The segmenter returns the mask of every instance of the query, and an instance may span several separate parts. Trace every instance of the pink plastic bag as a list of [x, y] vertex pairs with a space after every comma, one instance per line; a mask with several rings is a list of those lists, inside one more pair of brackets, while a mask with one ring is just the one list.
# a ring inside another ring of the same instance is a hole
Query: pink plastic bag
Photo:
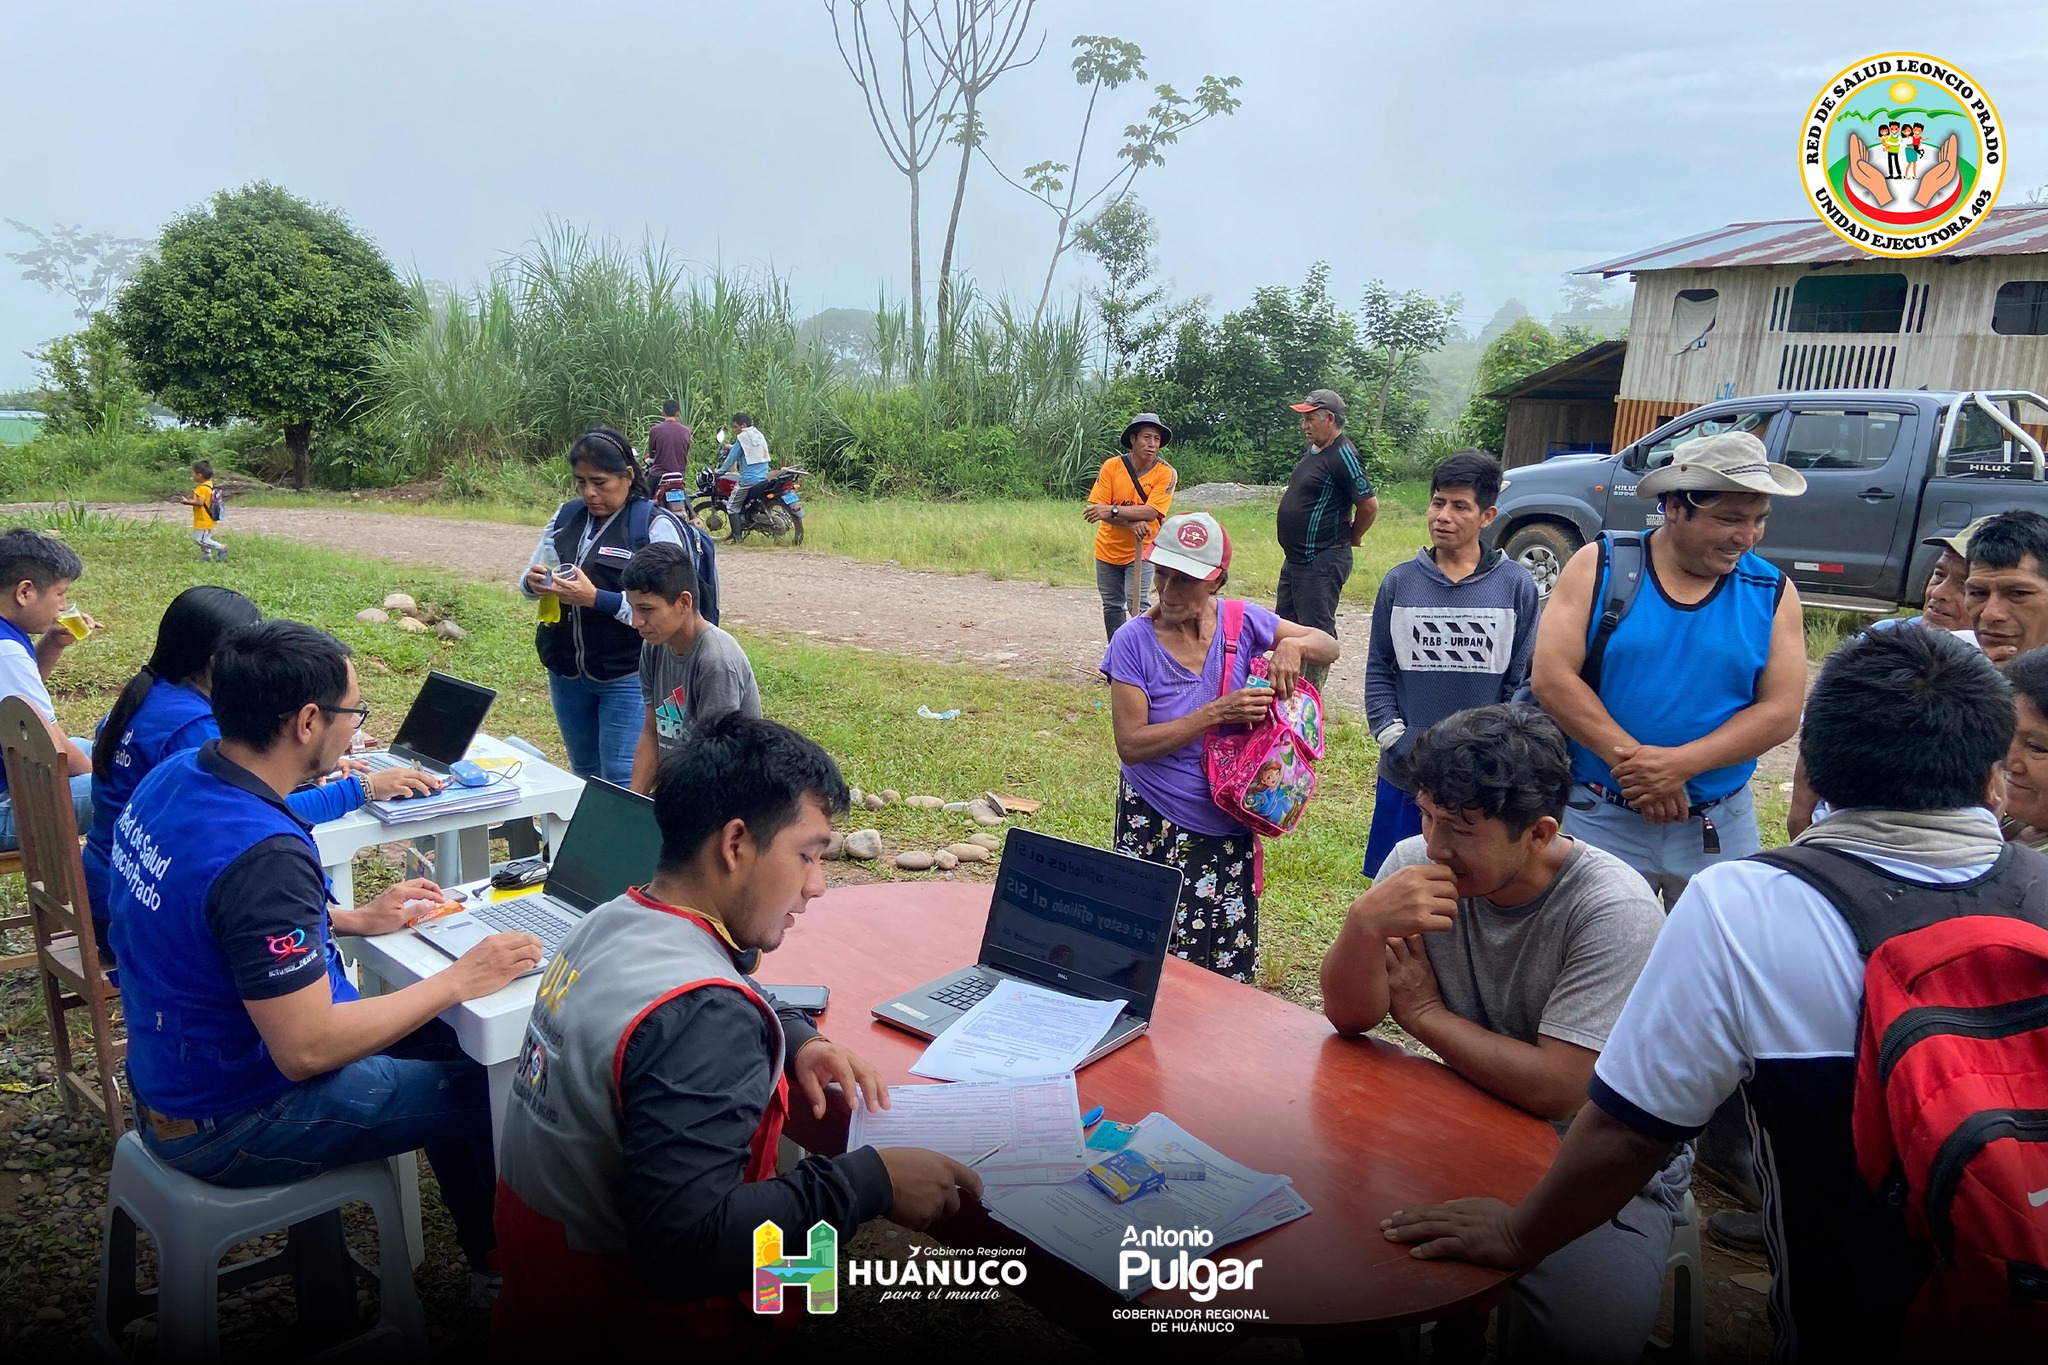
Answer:
[[[1318, 785], [1314, 765], [1324, 752], [1324, 716], [1319, 694], [1313, 685], [1298, 678], [1289, 698], [1275, 703], [1264, 720], [1253, 726], [1218, 727], [1205, 739], [1204, 766], [1216, 805], [1258, 835], [1276, 837], [1293, 831]], [[1241, 634], [1244, 604], [1240, 599], [1220, 603], [1225, 646], [1218, 696], [1228, 694]], [[1269, 675], [1264, 656], [1250, 662], [1246, 684], [1257, 685]]]

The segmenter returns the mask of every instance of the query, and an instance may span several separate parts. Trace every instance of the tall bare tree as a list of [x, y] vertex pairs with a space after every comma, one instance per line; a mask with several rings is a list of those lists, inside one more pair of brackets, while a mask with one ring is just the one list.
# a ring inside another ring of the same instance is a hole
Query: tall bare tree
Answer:
[[935, 43], [926, 36], [938, 32], [938, 0], [925, 5], [911, 0], [824, 0], [843, 62], [862, 93], [873, 126], [893, 166], [908, 179], [911, 309], [914, 328], [922, 332], [921, 177], [947, 138], [945, 133], [961, 103], [961, 86], [935, 54]]
[[960, 160], [942, 254], [937, 300], [937, 328], [941, 338], [949, 336], [953, 298], [953, 260], [971, 160], [985, 133], [978, 102], [1003, 73], [1032, 64], [1042, 52], [1046, 36], [1041, 32], [1030, 56], [1018, 57], [1029, 36], [1035, 0], [954, 0], [950, 20], [941, 12], [933, 29], [926, 34], [928, 45], [960, 92], [961, 108], [945, 120], [950, 129], [950, 140], [960, 148]]
[[5, 253], [7, 259], [23, 266], [21, 278], [71, 298], [79, 321], [89, 321], [94, 313], [109, 305], [129, 278], [150, 243], [142, 239], [126, 238], [58, 223], [48, 232], [10, 218], [7, 225], [35, 239], [36, 245], [26, 251]]
[[1021, 181], [1004, 172], [983, 149], [983, 157], [1005, 181], [1047, 207], [1056, 216], [1056, 239], [1036, 314], [1042, 318], [1059, 261], [1074, 245], [1073, 226], [1106, 197], [1110, 205], [1127, 194], [1139, 170], [1164, 163], [1164, 149], [1176, 143], [1181, 133], [1212, 118], [1234, 112], [1241, 102], [1232, 92], [1241, 85], [1240, 77], [1203, 76], [1192, 99], [1180, 94], [1168, 83], [1154, 87], [1155, 100], [1143, 121], [1125, 126], [1126, 143], [1117, 152], [1117, 165], [1086, 198], [1081, 198], [1083, 167], [1093, 119], [1101, 94], [1146, 77], [1143, 52], [1137, 45], [1114, 37], [1081, 35], [1071, 45], [1080, 50], [1072, 64], [1077, 84], [1088, 87], [1089, 95], [1072, 164], [1045, 160], [1023, 169]]

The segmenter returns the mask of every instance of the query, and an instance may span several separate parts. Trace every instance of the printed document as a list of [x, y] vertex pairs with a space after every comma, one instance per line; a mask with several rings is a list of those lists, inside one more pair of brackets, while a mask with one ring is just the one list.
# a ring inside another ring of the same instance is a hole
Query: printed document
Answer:
[[876, 1113], [861, 1107], [854, 1111], [848, 1138], [849, 1150], [861, 1146], [926, 1148], [972, 1164], [987, 1186], [1058, 1183], [1075, 1178], [1087, 1165], [1075, 1081], [1071, 1074], [1048, 1080], [891, 1086], [889, 1092], [891, 1108]]
[[1021, 981], [1006, 980], [931, 1043], [911, 1069], [913, 1074], [946, 1081], [990, 1081], [1054, 1077], [1074, 1072], [1120, 1015], [1126, 1000], [1098, 1001], [1064, 994]]
[[1130, 1299], [1150, 1288], [1150, 1278], [1141, 1278], [1127, 1289], [1119, 1285], [1119, 1253], [1127, 1227], [1211, 1231], [1216, 1241], [1198, 1254], [1214, 1258], [1223, 1247], [1309, 1213], [1311, 1207], [1294, 1192], [1287, 1176], [1258, 1173], [1220, 1154], [1156, 1112], [1140, 1123], [1127, 1148], [1143, 1155], [1202, 1161], [1208, 1170], [1202, 1181], [1169, 1180], [1160, 1191], [1118, 1205], [1082, 1177], [1059, 1185], [1038, 1185], [990, 1190], [983, 1201], [998, 1221]]

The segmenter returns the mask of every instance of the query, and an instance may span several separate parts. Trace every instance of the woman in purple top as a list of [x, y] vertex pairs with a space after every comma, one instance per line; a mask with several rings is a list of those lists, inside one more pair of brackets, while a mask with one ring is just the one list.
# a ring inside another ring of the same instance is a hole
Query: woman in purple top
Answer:
[[[1113, 842], [1116, 850], [1179, 868], [1186, 878], [1176, 916], [1173, 953], [1236, 980], [1252, 982], [1257, 970], [1257, 898], [1254, 884], [1255, 844], [1252, 832], [1214, 803], [1203, 765], [1204, 739], [1214, 726], [1263, 720], [1275, 697], [1289, 696], [1305, 665], [1334, 663], [1339, 654], [1337, 640], [1323, 631], [1282, 620], [1263, 607], [1247, 601], [1228, 691], [1221, 688], [1224, 652], [1217, 598], [1226, 581], [1231, 551], [1229, 538], [1211, 515], [1195, 513], [1169, 517], [1145, 552], [1155, 569], [1156, 587], [1153, 609], [1118, 628], [1100, 668], [1111, 683], [1113, 724], [1121, 769]], [[1269, 651], [1270, 687], [1245, 685], [1251, 660]]]

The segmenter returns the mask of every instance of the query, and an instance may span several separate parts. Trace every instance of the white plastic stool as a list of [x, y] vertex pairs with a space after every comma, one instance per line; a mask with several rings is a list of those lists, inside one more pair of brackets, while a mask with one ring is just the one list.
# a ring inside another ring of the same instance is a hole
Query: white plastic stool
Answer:
[[[424, 1316], [413, 1287], [397, 1176], [389, 1160], [346, 1167], [289, 1185], [237, 1188], [211, 1185], [158, 1162], [132, 1129], [115, 1145], [92, 1341], [108, 1358], [122, 1358], [121, 1337], [130, 1321], [154, 1311], [157, 1321], [155, 1356], [166, 1361], [213, 1360], [219, 1356], [217, 1297], [247, 1284], [290, 1273], [295, 1281], [301, 1323], [353, 1324], [356, 1278], [378, 1285], [381, 1315], [373, 1327], [327, 1354], [361, 1352], [366, 1358], [406, 1359], [424, 1356], [427, 1346]], [[379, 1267], [372, 1273], [347, 1251], [338, 1211], [355, 1202], [368, 1206], [376, 1222]], [[286, 1250], [222, 1271], [219, 1259], [232, 1245], [288, 1228]], [[137, 1227], [148, 1234], [157, 1250], [157, 1290], [144, 1292], [136, 1287]]]
[[[1661, 1341], [1653, 1337], [1645, 1344], [1645, 1358], [1659, 1365], [1693, 1365], [1702, 1358], [1705, 1346], [1704, 1291], [1699, 1213], [1691, 1191], [1687, 1191], [1681, 1211], [1682, 1222], [1674, 1227], [1665, 1273], [1673, 1279], [1673, 1333], [1670, 1341]], [[1510, 1359], [1525, 1347], [1534, 1324], [1511, 1291], [1500, 1304], [1497, 1337], [1497, 1358]]]
[[1691, 1365], [1702, 1358], [1705, 1349], [1704, 1284], [1699, 1210], [1689, 1189], [1682, 1210], [1684, 1221], [1675, 1228], [1666, 1269], [1673, 1282], [1673, 1328], [1671, 1341], [1660, 1341], [1653, 1337], [1646, 1345], [1645, 1356], [1660, 1365], [1671, 1362], [1681, 1365]]

